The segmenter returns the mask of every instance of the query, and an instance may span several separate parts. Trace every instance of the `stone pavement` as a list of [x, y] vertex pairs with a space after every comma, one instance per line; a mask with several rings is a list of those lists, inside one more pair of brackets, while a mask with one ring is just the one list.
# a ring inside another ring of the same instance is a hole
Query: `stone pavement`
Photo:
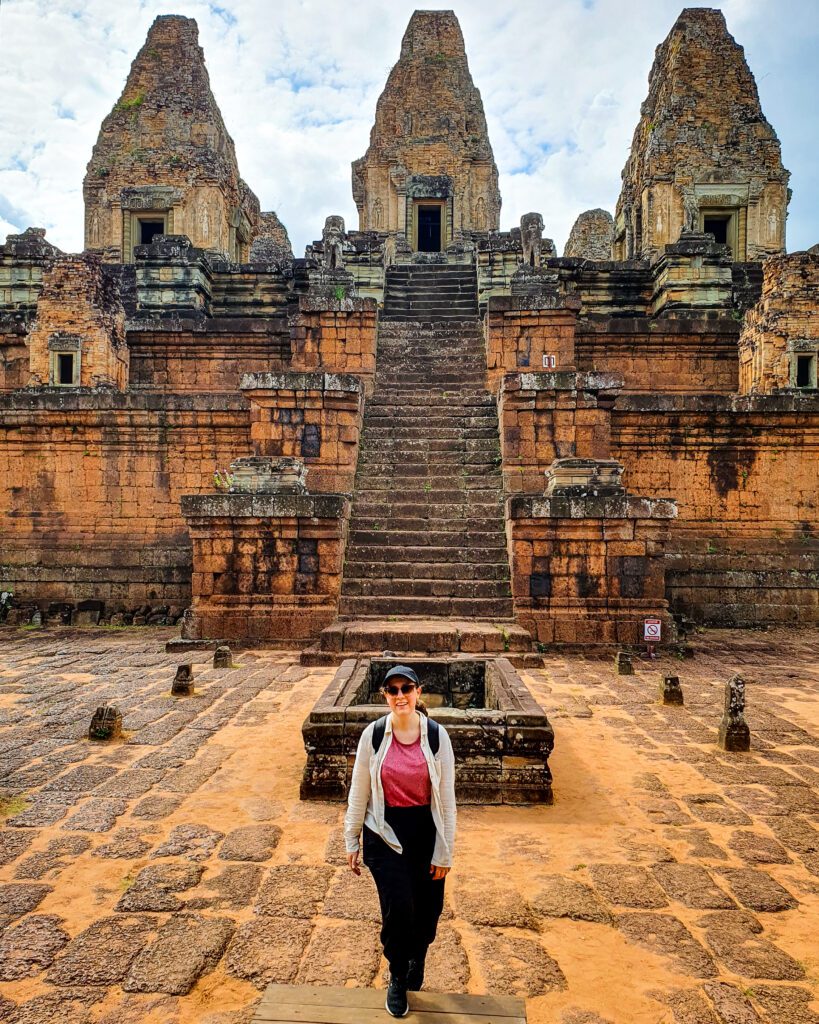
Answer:
[[[163, 653], [169, 629], [4, 631], [0, 668], [0, 1007], [1, 1024], [160, 1024], [245, 1024], [267, 983], [382, 986], [375, 897], [368, 876], [356, 879], [344, 868], [340, 805], [299, 803], [302, 721], [333, 671], [299, 667], [298, 652], [237, 651], [234, 670], [210, 668], [210, 652], [194, 654], [195, 697], [169, 697], [178, 656]], [[556, 727], [554, 807], [463, 807], [444, 920], [431, 957], [429, 988], [457, 992], [516, 994], [526, 997], [529, 1022], [572, 1024], [819, 1024], [819, 644], [819, 630], [762, 633], [710, 632], [698, 638], [693, 660], [635, 661], [635, 676], [616, 676], [611, 658], [548, 655], [544, 668], [523, 673]], [[752, 753], [724, 754], [715, 747], [725, 681], [737, 671], [746, 677]], [[94, 746], [85, 738], [92, 711], [107, 699], [123, 711], [124, 740]], [[686, 706], [664, 708], [657, 700], [663, 672], [680, 675]]]

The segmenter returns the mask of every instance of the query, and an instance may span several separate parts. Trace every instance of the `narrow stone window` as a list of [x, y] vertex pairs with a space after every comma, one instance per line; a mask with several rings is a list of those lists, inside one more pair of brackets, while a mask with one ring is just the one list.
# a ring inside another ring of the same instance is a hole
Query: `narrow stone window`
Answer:
[[155, 236], [164, 234], [165, 230], [165, 225], [164, 220], [139, 220], [140, 236], [140, 240], [139, 244], [148, 245], [152, 243]]
[[816, 354], [800, 354], [796, 356], [795, 381], [796, 388], [817, 388]]
[[57, 383], [61, 385], [70, 385], [74, 383], [74, 353], [57, 353]]

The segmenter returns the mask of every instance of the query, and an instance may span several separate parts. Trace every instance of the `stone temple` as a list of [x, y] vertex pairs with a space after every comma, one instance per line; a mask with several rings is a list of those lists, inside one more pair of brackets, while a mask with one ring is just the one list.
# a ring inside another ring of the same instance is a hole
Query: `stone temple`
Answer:
[[819, 254], [785, 251], [788, 181], [776, 135], [762, 112], [753, 76], [718, 10], [685, 9], [657, 50], [616, 209], [580, 212], [563, 256], [558, 256], [542, 213], [514, 214], [520, 226], [500, 231], [501, 195], [481, 97], [472, 79], [459, 23], [450, 10], [414, 13], [376, 109], [368, 149], [351, 167], [358, 230], [332, 215], [302, 258], [295, 258], [284, 226], [241, 178], [232, 141], [211, 91], [194, 20], [158, 17], [94, 146], [84, 183], [86, 251], [66, 255], [34, 227], [0, 245], [0, 445], [2, 449], [0, 586], [6, 623], [180, 623], [184, 639], [311, 645], [309, 658], [331, 662], [345, 651], [530, 651], [550, 644], [639, 644], [651, 618], [665, 643], [682, 635], [690, 623], [741, 626], [819, 621], [819, 389]]

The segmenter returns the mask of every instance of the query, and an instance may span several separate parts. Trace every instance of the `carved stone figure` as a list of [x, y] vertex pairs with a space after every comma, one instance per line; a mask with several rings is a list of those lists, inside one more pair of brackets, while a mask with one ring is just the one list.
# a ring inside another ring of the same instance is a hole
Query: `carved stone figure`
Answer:
[[540, 267], [542, 242], [542, 235], [544, 227], [542, 216], [538, 213], [528, 213], [521, 216], [520, 225], [521, 241], [523, 253], [523, 264], [534, 267]]
[[739, 675], [735, 675], [727, 682], [725, 690], [725, 710], [719, 729], [718, 743], [721, 748], [728, 751], [750, 751], [750, 729], [745, 717], [745, 682]]
[[327, 216], [322, 234], [324, 261], [325, 268], [329, 270], [342, 270], [344, 265], [343, 246], [343, 241], [345, 233], [345, 223], [343, 217], [336, 215]]
[[687, 188], [682, 190], [683, 206], [683, 232], [697, 232], [699, 229], [699, 205], [693, 189]]
[[679, 677], [672, 675], [665, 675], [662, 680], [660, 689], [663, 704], [681, 706], [685, 703], [682, 689], [680, 683]]

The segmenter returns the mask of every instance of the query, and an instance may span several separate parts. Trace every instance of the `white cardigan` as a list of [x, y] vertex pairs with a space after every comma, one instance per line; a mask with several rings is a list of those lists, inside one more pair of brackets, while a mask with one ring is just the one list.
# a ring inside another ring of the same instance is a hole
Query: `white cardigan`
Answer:
[[[392, 719], [390, 714], [386, 722], [385, 734], [377, 753], [373, 749], [373, 734], [375, 723], [368, 724], [359, 741], [353, 769], [344, 828], [345, 843], [348, 854], [360, 850], [360, 834], [364, 824], [383, 839], [396, 853], [402, 853], [402, 847], [393, 829], [385, 820], [385, 802], [381, 778], [381, 767], [393, 740]], [[454, 787], [455, 765], [451, 741], [445, 729], [439, 724], [439, 750], [434, 756], [428, 744], [428, 721], [426, 715], [420, 714], [421, 732], [421, 748], [427, 762], [431, 784], [431, 812], [436, 828], [436, 839], [431, 864], [443, 867], [451, 867], [455, 840], [456, 808]]]

